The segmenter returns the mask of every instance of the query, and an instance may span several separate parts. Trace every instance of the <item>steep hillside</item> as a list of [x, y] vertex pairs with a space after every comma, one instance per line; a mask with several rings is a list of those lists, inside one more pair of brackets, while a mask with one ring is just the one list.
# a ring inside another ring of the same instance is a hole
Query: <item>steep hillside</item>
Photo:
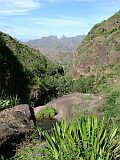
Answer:
[[113, 69], [115, 72], [115, 68], [120, 66], [120, 11], [107, 20], [103, 21], [103, 22], [98, 24], [94, 26], [90, 32], [88, 34], [82, 43], [78, 48], [75, 54], [71, 64], [70, 66], [69, 73], [73, 78], [77, 78], [81, 75], [89, 75], [96, 72], [96, 71], [102, 69], [103, 67], [105, 71], [108, 67], [109, 68], [109, 72], [113, 72]]
[[40, 39], [31, 40], [26, 43], [27, 45], [32, 47], [36, 49], [39, 49], [45, 57], [46, 57], [52, 61], [62, 64], [68, 64], [71, 60], [73, 56], [73, 54], [77, 48], [80, 43], [82, 42], [85, 37], [86, 36], [82, 35], [74, 37], [67, 37], [63, 36], [63, 37], [59, 39], [59, 38], [56, 37], [58, 36], [52, 36], [52, 35], [48, 37], [43, 37]]
[[59, 65], [55, 64], [52, 63], [43, 56], [40, 52], [30, 48], [27, 46], [22, 44], [18, 41], [14, 39], [10, 36], [1, 32], [0, 33], [0, 95], [16, 95], [20, 98], [22, 102], [26, 102], [30, 97], [30, 93], [35, 99], [35, 97], [39, 98], [37, 96], [41, 97], [41, 103], [44, 103], [45, 99], [44, 99], [47, 94], [48, 90], [45, 86], [44, 84], [44, 80], [46, 77], [53, 76], [58, 73], [63, 74], [63, 70], [62, 69]]

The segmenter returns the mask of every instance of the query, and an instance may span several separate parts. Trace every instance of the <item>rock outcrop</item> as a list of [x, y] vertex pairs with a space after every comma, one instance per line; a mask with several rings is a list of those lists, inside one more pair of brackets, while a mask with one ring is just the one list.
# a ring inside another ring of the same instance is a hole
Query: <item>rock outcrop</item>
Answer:
[[43, 37], [40, 39], [31, 40], [25, 43], [26, 44], [31, 47], [36, 48], [34, 49], [39, 49], [45, 57], [46, 57], [50, 60], [54, 62], [56, 62], [63, 65], [69, 64], [73, 56], [73, 54], [77, 48], [80, 43], [82, 42], [85, 37], [85, 35], [81, 35], [73, 37], [67, 37], [63, 36], [62, 38], [58, 38], [57, 36], [51, 36], [53, 35], [47, 37]]
[[120, 65], [120, 11], [118, 12], [107, 20], [104, 21], [94, 26], [88, 34], [82, 43], [78, 48], [73, 58], [72, 62], [70, 66], [69, 73], [73, 79], [78, 78], [82, 75], [88, 75], [86, 76], [93, 74], [98, 70], [102, 69], [107, 70], [112, 72], [114, 69], [115, 68]]
[[33, 122], [34, 118], [34, 114], [32, 108], [28, 107], [30, 106], [26, 104], [22, 105], [18, 105], [12, 108], [8, 109], [6, 109], [0, 112], [0, 153], [4, 155], [5, 156], [6, 152], [9, 155], [11, 151], [12, 145], [12, 143], [16, 143], [20, 141], [20, 139], [24, 137], [26, 133], [32, 133], [34, 130], [34, 124]]
[[79, 114], [81, 114], [81, 115], [86, 113], [87, 114], [95, 115], [97, 116], [101, 115], [101, 112], [99, 110], [103, 105], [105, 102], [104, 97], [99, 95], [88, 94], [78, 93], [72, 93], [53, 100], [44, 106], [41, 106], [34, 109], [35, 113], [35, 114], [40, 111], [44, 108], [48, 106], [55, 108], [58, 113], [54, 118], [58, 120], [58, 121], [62, 119], [66, 120], [70, 120], [75, 117]]

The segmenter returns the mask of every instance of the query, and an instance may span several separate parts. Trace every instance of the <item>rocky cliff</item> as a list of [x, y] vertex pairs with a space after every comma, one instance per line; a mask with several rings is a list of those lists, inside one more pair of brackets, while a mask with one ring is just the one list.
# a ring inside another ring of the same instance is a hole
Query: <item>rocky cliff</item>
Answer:
[[71, 64], [70, 66], [69, 73], [73, 78], [77, 78], [81, 76], [79, 75], [89, 75], [94, 73], [98, 70], [103, 67], [105, 67], [107, 68], [108, 66], [112, 68], [120, 64], [120, 11], [108, 19], [94, 26], [88, 34], [82, 43], [78, 48], [75, 54]]
[[24, 44], [28, 44], [27, 45], [32, 47], [36, 49], [39, 49], [45, 57], [46, 57], [52, 61], [55, 62], [62, 64], [68, 64], [71, 60], [73, 56], [73, 54], [79, 45], [83, 40], [85, 37], [85, 35], [81, 35], [73, 37], [67, 37], [63, 36], [62, 38], [58, 38], [57, 36], [51, 36], [53, 35], [47, 37], [43, 37], [40, 39], [31, 40]]

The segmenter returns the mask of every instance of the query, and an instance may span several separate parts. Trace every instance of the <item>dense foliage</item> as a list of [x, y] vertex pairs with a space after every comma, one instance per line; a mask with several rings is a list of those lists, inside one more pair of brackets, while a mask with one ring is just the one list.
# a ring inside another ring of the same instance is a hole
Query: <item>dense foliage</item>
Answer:
[[[73, 80], [64, 75], [64, 71], [61, 65], [54, 64], [42, 56], [40, 52], [28, 47], [17, 41], [8, 35], [0, 32], [0, 105], [0, 111], [6, 108], [12, 107], [17, 104], [21, 103], [31, 103], [35, 106], [42, 105], [53, 99], [71, 92], [78, 92], [103, 95], [106, 101], [105, 105], [100, 108], [100, 112], [105, 118], [105, 122], [103, 119], [99, 125], [96, 118], [84, 117], [78, 116], [76, 121], [69, 124], [63, 121], [59, 124], [55, 125], [51, 133], [47, 132], [41, 134], [38, 130], [37, 134], [42, 136], [46, 140], [44, 143], [40, 143], [39, 139], [34, 138], [27, 143], [23, 143], [21, 147], [17, 149], [17, 155], [13, 158], [18, 160], [22, 159], [28, 160], [47, 159], [52, 160], [56, 159], [75, 160], [79, 159], [84, 160], [90, 159], [91, 160], [106, 160], [115, 159], [115, 157], [119, 156], [119, 147], [117, 141], [120, 136], [120, 108], [119, 110], [120, 102], [120, 62], [119, 53], [120, 49], [119, 40], [120, 28], [119, 23], [120, 11], [114, 16], [112, 17], [112, 21], [106, 21], [94, 27], [88, 35], [83, 44], [78, 50], [78, 55], [76, 58], [73, 66], [77, 66], [74, 69], [70, 68], [73, 73], [73, 77], [76, 78], [78, 73], [84, 73], [79, 78]], [[48, 108], [38, 115], [38, 118], [52, 117], [56, 114], [55, 109]], [[82, 66], [82, 70], [79, 70], [78, 63]], [[111, 23], [111, 27], [109, 26], [109, 22]]]
[[54, 64], [48, 60], [43, 57], [39, 52], [26, 46], [15, 40], [11, 37], [0, 32], [0, 65], [1, 63], [0, 72], [0, 93], [3, 97], [10, 96], [14, 97], [17, 96], [20, 100], [20, 102], [25, 103], [31, 103], [36, 106], [45, 104], [49, 101], [62, 95], [67, 94], [74, 91], [75, 92], [91, 93], [94, 91], [93, 84], [95, 81], [94, 76], [91, 76], [87, 78], [82, 76], [79, 80], [73, 81], [69, 78], [65, 76], [64, 75], [64, 71], [62, 67], [56, 64]]
[[[17, 95], [21, 102], [24, 103], [28, 102], [33, 101], [33, 103], [42, 104], [46, 103], [48, 100], [52, 98], [52, 97], [49, 93], [49, 88], [47, 88], [47, 86], [45, 82], [45, 80], [52, 76], [53, 78], [56, 74], [60, 76], [65, 74], [62, 67], [57, 64], [54, 64], [41, 55], [41, 53], [35, 50], [24, 45], [18, 41], [7, 35], [1, 32], [0, 33], [0, 66], [1, 64], [0, 71], [0, 94], [5, 97], [6, 95], [9, 96], [15, 96]], [[56, 92], [55, 97], [58, 96]], [[37, 100], [40, 99], [42, 100]]]
[[[119, 96], [120, 98], [120, 87], [119, 82], [114, 84], [114, 79], [118, 79], [115, 71], [114, 74], [110, 74], [109, 76], [104, 74], [104, 70], [103, 72], [99, 72], [96, 76], [83, 77], [85, 76], [80, 77], [80, 79], [72, 81], [66, 77], [61, 78], [64, 83], [60, 83], [61, 88], [66, 92], [63, 93], [71, 92], [76, 90], [85, 93], [100, 93], [100, 92], [105, 96], [106, 102], [100, 109], [100, 112], [102, 112], [105, 118], [104, 123], [102, 121], [99, 126], [97, 122], [97, 126], [97, 127], [94, 132], [91, 130], [95, 127], [90, 127], [91, 131], [90, 137], [86, 134], [88, 134], [87, 129], [88, 131], [89, 125], [87, 124], [90, 119], [89, 124], [92, 125], [92, 123], [93, 119], [89, 118], [90, 117], [81, 119], [81, 115], [75, 119], [75, 123], [68, 125], [64, 122], [62, 122], [59, 126], [58, 124], [54, 126], [52, 137], [47, 131], [44, 135], [45, 139], [49, 142], [49, 147], [45, 148], [40, 146], [43, 145], [36, 142], [36, 145], [29, 145], [25, 147], [26, 148], [21, 147], [20, 151], [16, 154], [18, 160], [21, 155], [25, 159], [47, 159], [55, 159], [55, 157], [61, 159], [82, 159], [88, 159], [92, 158], [96, 160], [101, 158], [102, 159], [111, 159], [119, 153], [119, 151], [115, 153], [114, 147], [110, 149], [110, 136], [118, 133], [118, 134], [115, 139], [115, 140], [119, 140], [120, 130], [119, 132], [120, 122], [119, 113], [120, 113], [119, 109], [120, 103]], [[78, 136], [78, 126], [84, 127], [86, 135], [83, 144], [80, 138], [80, 133]], [[95, 143], [93, 147], [89, 146], [93, 144], [91, 144], [92, 138], [92, 133], [94, 133], [95, 133], [93, 140], [96, 144]], [[103, 133], [101, 135], [101, 140], [99, 139], [98, 141], [100, 130], [103, 130]], [[73, 128], [75, 131], [70, 132], [70, 128]], [[106, 142], [105, 143], [101, 145], [100, 141]], [[105, 150], [101, 149], [101, 152], [99, 147], [103, 147]], [[67, 87], [63, 87], [68, 84], [68, 91], [67, 89], [66, 91]], [[118, 129], [115, 128], [115, 126], [118, 126]], [[95, 150], [100, 151], [98, 152], [94, 152]], [[114, 139], [112, 143], [113, 145], [114, 143]], [[60, 79], [55, 79], [57, 80], [56, 82]], [[54, 84], [52, 85], [56, 84], [58, 83], [52, 83]], [[95, 124], [97, 121], [95, 119]], [[76, 136], [78, 138], [75, 138], [75, 134]], [[104, 145], [108, 145], [104, 147]], [[99, 149], [97, 150], [97, 146]], [[80, 146], [83, 145], [83, 147]], [[51, 82], [50, 85], [52, 84]], [[77, 124], [76, 122], [77, 119]], [[81, 124], [83, 123], [84, 125]], [[82, 148], [81, 150], [79, 149]]]
[[98, 123], [98, 119], [95, 117], [92, 118], [88, 117], [82, 117], [79, 121], [70, 123], [69, 125], [64, 121], [63, 121], [59, 124], [54, 125], [54, 127], [52, 131], [52, 135], [47, 131], [43, 133], [44, 136], [48, 144], [43, 146], [45, 147], [41, 147], [39, 143], [37, 141], [36, 145], [32, 145], [26, 146], [24, 152], [21, 150], [17, 153], [16, 158], [19, 160], [21, 156], [23, 158], [21, 159], [42, 160], [44, 159], [49, 160], [59, 160], [57, 159], [63, 160], [61, 159], [70, 160], [78, 160], [76, 159], [83, 160], [89, 160], [87, 159], [94, 160], [100, 160], [98, 159], [107, 160], [111, 160], [114, 158], [119, 157], [120, 146], [118, 145], [118, 141], [116, 140], [117, 134], [117, 129], [115, 126], [112, 130], [107, 129], [103, 118], [100, 124]]
[[20, 102], [20, 101], [17, 96], [15, 97], [10, 97], [12, 96], [8, 97], [0, 97], [0, 111], [2, 111], [2, 110], [7, 108], [11, 108], [19, 104]]
[[51, 156], [51, 159], [70, 159], [68, 160], [77, 159], [81, 159], [81, 160], [85, 159], [89, 159], [93, 160], [102, 159], [109, 160], [114, 158], [118, 156], [118, 147], [117, 143], [114, 142], [113, 139], [116, 134], [117, 130], [117, 128], [113, 129], [108, 135], [106, 128], [104, 124], [104, 120], [103, 119], [100, 128], [98, 126], [97, 118], [91, 118], [91, 120], [88, 116], [88, 118], [81, 118], [80, 122], [77, 122], [77, 124], [70, 124], [68, 127], [67, 125], [63, 120], [60, 125], [61, 126], [58, 125], [54, 126], [53, 132], [53, 136], [51, 136], [48, 132], [44, 134], [49, 144], [48, 151], [49, 149], [49, 156]]
[[36, 117], [37, 121], [42, 121], [43, 119], [52, 118], [57, 114], [56, 110], [52, 107], [51, 106], [47, 106], [47, 107], [43, 109], [36, 114]]

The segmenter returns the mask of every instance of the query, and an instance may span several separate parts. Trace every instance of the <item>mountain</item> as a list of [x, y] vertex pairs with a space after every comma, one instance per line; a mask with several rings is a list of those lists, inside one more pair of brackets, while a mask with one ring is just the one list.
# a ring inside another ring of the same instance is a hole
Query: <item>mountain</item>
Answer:
[[38, 51], [29, 47], [26, 45], [24, 45], [17, 40], [13, 38], [9, 35], [2, 32], [0, 32], [0, 96], [5, 95], [16, 96], [17, 94], [18, 98], [20, 98], [22, 102], [27, 102], [27, 99], [28, 101], [30, 97], [30, 93], [35, 99], [35, 96], [38, 100], [38, 94], [42, 104], [43, 102], [44, 104], [45, 98], [47, 98], [48, 93], [48, 89], [44, 84], [44, 80], [46, 77], [49, 78], [49, 76], [53, 76], [57, 74], [61, 74], [64, 72], [58, 64], [54, 64], [47, 59]]
[[80, 44], [72, 60], [72, 62], [69, 69], [69, 73], [73, 78], [77, 78], [81, 76], [79, 75], [90, 75], [101, 69], [106, 71], [107, 72], [112, 72], [116, 70], [118, 70], [119, 72], [120, 66], [119, 68], [120, 64], [120, 11], [118, 12], [108, 19], [94, 26], [88, 34], [82, 43], [83, 44]]
[[57, 36], [53, 36], [51, 35], [47, 37], [43, 37], [40, 39], [31, 40], [25, 43], [26, 44], [31, 47], [36, 48], [34, 49], [39, 49], [45, 57], [46, 57], [52, 61], [55, 62], [62, 64], [67, 64], [71, 61], [73, 54], [77, 48], [80, 43], [82, 42], [85, 37], [85, 35], [82, 35], [74, 37], [67, 37], [63, 36], [63, 37], [59, 39]]

